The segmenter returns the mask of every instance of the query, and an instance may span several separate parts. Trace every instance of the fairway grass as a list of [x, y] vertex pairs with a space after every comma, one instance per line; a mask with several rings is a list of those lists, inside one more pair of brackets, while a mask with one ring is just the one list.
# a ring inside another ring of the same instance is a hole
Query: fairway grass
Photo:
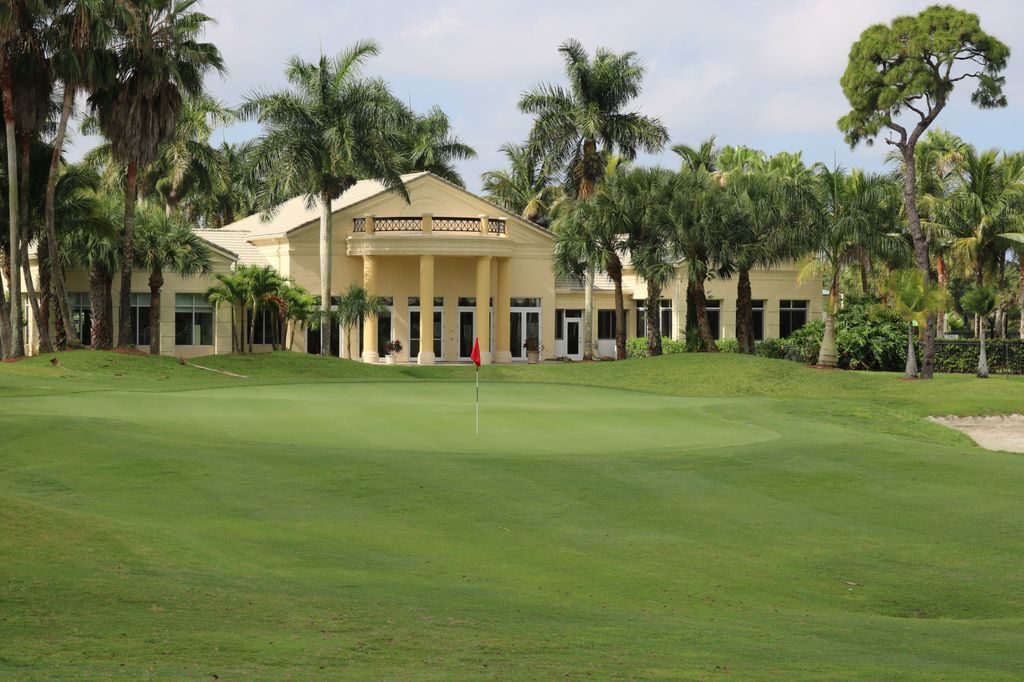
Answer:
[[1024, 395], [1022, 380], [943, 376], [932, 382], [900, 382], [895, 375], [813, 371], [791, 363], [735, 356], [679, 356], [614, 363], [483, 368], [481, 436], [473, 436], [473, 370], [463, 367], [377, 367], [295, 354], [204, 357], [201, 364], [247, 375], [238, 379], [177, 365], [172, 359], [77, 352], [0, 366], [0, 679], [498, 679], [1013, 680], [1024, 670], [1024, 456], [978, 449], [966, 436], [923, 420], [929, 414], [986, 414], [1019, 411]]

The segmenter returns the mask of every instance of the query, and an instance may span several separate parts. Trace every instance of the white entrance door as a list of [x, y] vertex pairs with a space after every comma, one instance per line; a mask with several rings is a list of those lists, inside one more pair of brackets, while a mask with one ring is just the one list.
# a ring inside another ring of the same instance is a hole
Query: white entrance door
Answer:
[[526, 342], [531, 339], [536, 341], [538, 350], [541, 339], [540, 318], [540, 307], [512, 307], [510, 315], [510, 351], [514, 361], [526, 361]]
[[566, 349], [566, 357], [572, 360], [582, 360], [581, 327], [581, 319], [571, 319], [567, 318], [565, 323], [566, 325], [565, 335]]

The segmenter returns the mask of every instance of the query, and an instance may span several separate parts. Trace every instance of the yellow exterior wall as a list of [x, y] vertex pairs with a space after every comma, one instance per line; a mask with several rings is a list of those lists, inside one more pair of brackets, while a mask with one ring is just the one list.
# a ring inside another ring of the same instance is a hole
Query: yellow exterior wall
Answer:
[[[185, 278], [165, 272], [161, 296], [160, 317], [161, 355], [192, 357], [231, 352], [232, 323], [230, 310], [226, 307], [214, 311], [214, 345], [175, 346], [174, 324], [175, 320], [175, 295], [179, 293], [203, 294], [214, 282], [211, 276]], [[84, 270], [72, 269], [66, 273], [68, 294], [89, 292], [88, 274]], [[149, 299], [148, 272], [135, 269], [132, 276], [132, 292], [145, 295]], [[116, 345], [120, 307], [118, 298], [120, 277], [115, 275], [112, 290], [114, 327], [112, 333]], [[228, 272], [232, 262], [224, 255], [215, 252], [213, 260], [214, 272]], [[38, 352], [38, 333], [34, 319], [29, 319], [28, 338], [32, 341], [28, 351], [33, 354]], [[38, 272], [34, 265], [31, 271], [38, 287]], [[54, 316], [59, 313], [51, 308], [51, 335]], [[148, 345], [137, 348], [148, 353]]]
[[[384, 193], [335, 211], [333, 218], [332, 292], [337, 297], [354, 284], [363, 285], [364, 253], [373, 256], [376, 266], [376, 295], [393, 298], [392, 336], [404, 345], [400, 359], [412, 362], [408, 298], [420, 296], [420, 253], [434, 254], [434, 297], [444, 297], [443, 361], [458, 361], [458, 299], [477, 297], [477, 263], [481, 256], [490, 257], [489, 295], [498, 301], [498, 261], [505, 258], [509, 264], [509, 298], [535, 298], [541, 301], [541, 358], [556, 358], [555, 309], [584, 309], [583, 291], [556, 291], [551, 259], [554, 243], [549, 233], [433, 176], [425, 175], [408, 182], [409, 201], [393, 193]], [[319, 222], [315, 220], [287, 232], [254, 234], [251, 241], [278, 272], [315, 293], [319, 292]], [[808, 321], [822, 317], [820, 282], [797, 283], [794, 263], [772, 270], [758, 270], [751, 272], [752, 298], [765, 300], [765, 338], [778, 337], [780, 299], [809, 300]], [[214, 281], [212, 277], [182, 278], [168, 274], [163, 289], [161, 317], [162, 353], [186, 356], [231, 352], [232, 318], [227, 306], [216, 312], [214, 345], [174, 347], [175, 293], [203, 293]], [[369, 216], [505, 218], [506, 233], [502, 235], [476, 232], [353, 232], [353, 219]], [[736, 280], [710, 280], [706, 285], [708, 298], [721, 300], [719, 334], [724, 339], [735, 338]], [[661, 296], [672, 300], [674, 336], [680, 338], [685, 327], [686, 265], [682, 265], [675, 281], [666, 287]], [[625, 304], [628, 311], [628, 336], [635, 336], [636, 301], [647, 298], [646, 284], [627, 266], [623, 280]], [[595, 291], [594, 335], [597, 341], [597, 312], [615, 307], [613, 291]], [[86, 273], [73, 270], [68, 273], [68, 293], [89, 292]], [[341, 355], [358, 359], [362, 353], [354, 331]], [[306, 328], [295, 328], [292, 351], [306, 352]], [[134, 272], [133, 291], [148, 295], [147, 272]], [[218, 250], [215, 256], [215, 272], [228, 272], [234, 260]], [[502, 344], [492, 335], [490, 352], [497, 352]], [[29, 339], [34, 344], [38, 336], [30, 320]], [[266, 344], [254, 347], [257, 352], [272, 349]], [[610, 355], [604, 342], [601, 354]], [[114, 300], [115, 327], [118, 311]]]

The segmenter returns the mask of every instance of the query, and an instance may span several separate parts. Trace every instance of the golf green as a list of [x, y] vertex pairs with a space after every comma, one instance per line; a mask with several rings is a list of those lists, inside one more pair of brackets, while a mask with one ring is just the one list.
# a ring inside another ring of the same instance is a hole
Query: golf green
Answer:
[[112, 379], [17, 379], [15, 393], [0, 400], [0, 675], [5, 679], [585, 679], [1014, 679], [1024, 666], [1023, 457], [980, 450], [941, 428], [885, 415], [884, 397], [846, 393], [837, 378], [830, 397], [730, 395], [688, 397], [557, 383], [568, 369], [541, 370], [532, 383], [484, 382], [479, 435], [474, 435], [473, 386], [466, 375], [437, 370], [430, 379], [313, 381], [297, 376], [261, 382], [179, 374], [176, 367], [157, 390]]

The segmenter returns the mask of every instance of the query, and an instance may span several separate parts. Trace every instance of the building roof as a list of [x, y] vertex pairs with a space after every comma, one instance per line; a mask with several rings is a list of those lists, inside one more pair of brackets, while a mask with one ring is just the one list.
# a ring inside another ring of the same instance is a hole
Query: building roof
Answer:
[[[248, 233], [249, 239], [284, 234], [319, 219], [320, 215], [319, 202], [315, 201], [309, 207], [304, 194], [283, 202], [268, 220], [264, 220], [261, 213], [254, 214], [235, 222], [224, 228]], [[347, 190], [337, 199], [332, 202], [332, 211], [336, 212], [389, 190], [378, 180], [361, 180]], [[430, 173], [424, 172], [401, 175], [402, 183], [408, 183]]]
[[[555, 283], [555, 287], [556, 291], [583, 291], [585, 287], [583, 280], [576, 280], [570, 277], [557, 277]], [[605, 272], [596, 272], [594, 279], [594, 287], [595, 291], [614, 291], [614, 282]]]
[[195, 232], [199, 237], [222, 250], [231, 254], [237, 258], [237, 262], [244, 265], [254, 265], [265, 266], [270, 264], [260, 250], [248, 241], [250, 235], [247, 231], [231, 228], [210, 229], [196, 228]]

